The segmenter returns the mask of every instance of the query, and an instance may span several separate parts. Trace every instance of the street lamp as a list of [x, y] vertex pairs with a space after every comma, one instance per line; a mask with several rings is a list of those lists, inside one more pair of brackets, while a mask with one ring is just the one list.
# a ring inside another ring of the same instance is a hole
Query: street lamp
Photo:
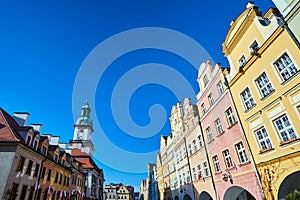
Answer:
[[223, 181], [227, 182], [229, 178], [230, 183], [233, 184], [232, 174], [231, 176], [230, 172], [226, 173], [226, 171], [223, 175], [222, 180], [223, 178]]

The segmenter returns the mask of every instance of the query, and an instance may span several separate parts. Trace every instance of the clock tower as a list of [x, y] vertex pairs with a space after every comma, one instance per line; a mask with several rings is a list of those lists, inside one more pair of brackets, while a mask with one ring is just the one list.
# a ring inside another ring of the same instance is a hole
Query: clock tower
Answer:
[[75, 124], [74, 125], [74, 131], [73, 140], [70, 141], [70, 146], [72, 149], [76, 148], [81, 150], [81, 151], [93, 156], [94, 148], [94, 144], [93, 146], [92, 139], [93, 127], [92, 120], [90, 120], [90, 115], [91, 109], [90, 109], [88, 100], [86, 100], [85, 104], [82, 106], [81, 111], [81, 116], [77, 119]]

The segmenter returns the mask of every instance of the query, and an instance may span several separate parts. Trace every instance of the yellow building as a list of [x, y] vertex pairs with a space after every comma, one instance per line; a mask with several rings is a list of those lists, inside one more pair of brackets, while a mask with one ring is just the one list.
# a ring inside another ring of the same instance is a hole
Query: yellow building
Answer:
[[223, 53], [228, 60], [230, 65], [230, 69], [224, 71], [227, 80], [229, 85], [234, 102], [238, 111], [241, 122], [251, 149], [252, 153], [261, 181], [266, 199], [282, 199], [288, 194], [296, 190], [300, 190], [300, 144], [299, 140], [300, 132], [299, 120], [300, 116], [300, 51], [286, 29], [278, 24], [279, 16], [278, 10], [270, 8], [264, 16], [253, 3], [248, 3], [245, 10], [236, 20], [232, 22], [229, 31], [223, 44]]

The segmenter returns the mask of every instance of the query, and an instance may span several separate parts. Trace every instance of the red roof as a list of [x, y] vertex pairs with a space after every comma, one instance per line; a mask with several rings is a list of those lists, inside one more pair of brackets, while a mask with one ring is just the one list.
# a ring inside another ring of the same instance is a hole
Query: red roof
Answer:
[[75, 157], [75, 160], [81, 163], [82, 163], [82, 168], [89, 169], [94, 169], [95, 168], [90, 161], [90, 158], [87, 158]]
[[76, 148], [74, 149], [72, 149], [71, 154], [73, 156], [84, 156], [89, 157], [89, 155], [88, 154], [83, 152], [80, 150]]
[[11, 142], [15, 142], [20, 141], [18, 137], [18, 135], [15, 131], [14, 128], [18, 128], [19, 127], [15, 120], [5, 111], [1, 108], [0, 109], [0, 141]]

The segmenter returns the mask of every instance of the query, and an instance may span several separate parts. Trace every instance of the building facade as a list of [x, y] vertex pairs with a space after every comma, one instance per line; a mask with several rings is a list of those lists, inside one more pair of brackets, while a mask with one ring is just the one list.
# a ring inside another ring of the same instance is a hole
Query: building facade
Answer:
[[226, 200], [235, 199], [263, 199], [263, 194], [260, 185], [259, 178], [256, 174], [256, 170], [248, 144], [238, 119], [238, 114], [233, 103], [228, 89], [224, 84], [225, 81], [222, 72], [221, 66], [217, 64], [213, 67], [211, 62], [209, 59], [207, 62], [202, 64], [199, 68], [198, 80], [200, 91], [197, 96], [198, 102], [198, 106], [201, 111], [200, 119], [203, 130], [208, 152], [210, 166], [217, 199], [222, 199]]
[[[283, 20], [281, 21], [281, 25], [284, 26], [289, 29], [290, 32], [291, 30], [291, 33], [289, 33], [292, 37], [292, 38], [299, 48], [300, 48], [300, 25], [299, 27], [300, 21], [300, 2], [297, 0], [283, 0], [285, 1], [279, 0], [272, 0], [281, 13], [283, 17]], [[295, 39], [293, 38], [294, 36], [295, 38]]]
[[223, 44], [223, 52], [230, 64], [230, 69], [225, 70], [224, 73], [228, 82], [233, 99], [239, 114], [241, 123], [248, 141], [260, 176], [266, 199], [284, 199], [287, 194], [300, 189], [299, 181], [300, 175], [299, 167], [300, 159], [300, 148], [299, 141], [300, 127], [296, 124], [299, 124], [300, 110], [300, 78], [299, 74], [300, 64], [300, 52], [298, 47], [286, 27], [280, 25], [280, 15], [277, 9], [270, 9], [263, 15], [253, 3], [248, 3], [245, 11], [232, 23], [229, 31]]

